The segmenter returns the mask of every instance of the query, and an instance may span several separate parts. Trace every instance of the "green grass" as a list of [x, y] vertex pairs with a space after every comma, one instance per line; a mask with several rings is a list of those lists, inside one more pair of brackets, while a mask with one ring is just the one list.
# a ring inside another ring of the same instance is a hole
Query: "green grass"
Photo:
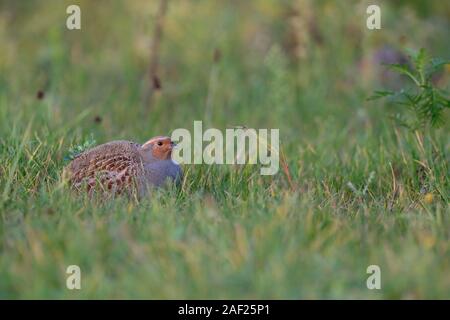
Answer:
[[[259, 1], [238, 3], [202, 1], [171, 1], [161, 46], [161, 90], [150, 108], [142, 103], [147, 82], [148, 50], [156, 6], [144, 1], [123, 1], [101, 2], [82, 1], [82, 31], [65, 30], [65, 1], [54, 3], [6, 1], [0, 5], [0, 251], [0, 298], [287, 298], [368, 298], [373, 299], [450, 298], [449, 134], [448, 113], [443, 127], [424, 137], [413, 134], [390, 121], [391, 106], [365, 100], [383, 85], [377, 76], [379, 65], [360, 68], [381, 46], [425, 48], [433, 55], [449, 58], [449, 24], [441, 15], [450, 10], [448, 5], [438, 1], [387, 6], [382, 31], [365, 30], [365, 7], [355, 2], [345, 5], [333, 1], [305, 4], [300, 14], [313, 15], [320, 36], [306, 36], [305, 55], [298, 56], [290, 38], [302, 39], [303, 28], [297, 29], [287, 19], [295, 7], [291, 2]], [[139, 202], [117, 199], [107, 203], [71, 194], [60, 178], [69, 150], [93, 138], [99, 143], [120, 139], [144, 140], [182, 127], [192, 130], [194, 120], [206, 120], [204, 127], [227, 128], [238, 124], [256, 128], [279, 128], [281, 144], [294, 185], [292, 189], [282, 168], [276, 176], [260, 176], [258, 166], [186, 166], [182, 188], [162, 190]], [[67, 290], [65, 269], [72, 264], [80, 265], [82, 290]], [[382, 290], [368, 290], [366, 268], [373, 264], [381, 266]], [[449, 69], [443, 72], [440, 87], [448, 89]], [[220, 61], [212, 61], [214, 50], [220, 50]], [[40, 89], [46, 94], [42, 100], [35, 96]]]

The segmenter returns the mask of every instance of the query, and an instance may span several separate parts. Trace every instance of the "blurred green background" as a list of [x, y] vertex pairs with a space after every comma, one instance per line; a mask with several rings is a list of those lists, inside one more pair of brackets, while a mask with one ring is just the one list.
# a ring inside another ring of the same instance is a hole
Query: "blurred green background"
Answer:
[[[382, 64], [405, 61], [405, 48], [425, 48], [434, 56], [450, 58], [450, 3], [446, 1], [285, 1], [265, 0], [243, 1], [192, 1], [168, 0], [165, 15], [159, 14], [162, 1], [43, 1], [0, 0], [0, 171], [1, 213], [0, 298], [449, 298], [450, 282], [448, 135], [448, 122], [433, 135], [433, 142], [443, 154], [418, 150], [414, 136], [396, 126], [388, 117], [393, 106], [365, 100], [375, 89], [403, 87], [407, 80], [386, 71]], [[204, 120], [204, 127], [226, 128], [239, 125], [257, 128], [278, 128], [287, 166], [274, 177], [260, 177], [256, 168], [217, 168], [185, 166], [186, 176], [182, 190], [163, 191], [139, 204], [120, 200], [104, 204], [74, 198], [61, 184], [60, 175], [68, 149], [92, 137], [99, 143], [122, 138], [142, 142], [180, 127], [192, 130], [194, 120]], [[65, 288], [65, 267], [76, 263], [82, 268], [82, 291], [71, 291]], [[366, 267], [371, 264], [381, 265], [384, 289], [372, 291], [366, 288]], [[382, 30], [366, 29], [367, 5], [378, 4], [382, 11]], [[66, 7], [72, 3], [81, 7], [81, 30], [66, 29]], [[448, 65], [435, 81], [439, 87], [448, 89], [449, 70]], [[162, 20], [162, 35], [156, 46], [154, 32], [159, 15]], [[158, 53], [156, 80], [149, 74], [154, 53]], [[367, 184], [369, 193], [362, 195], [348, 187], [348, 182], [362, 190]], [[430, 195], [424, 203], [424, 189]]]

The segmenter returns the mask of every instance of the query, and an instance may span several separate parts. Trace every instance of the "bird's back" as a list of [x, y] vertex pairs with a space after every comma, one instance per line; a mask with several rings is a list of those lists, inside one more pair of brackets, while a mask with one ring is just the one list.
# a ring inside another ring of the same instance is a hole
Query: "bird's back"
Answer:
[[103, 144], [86, 151], [77, 156], [68, 166], [69, 178], [71, 183], [75, 188], [80, 189], [85, 185], [88, 192], [93, 191], [97, 185], [101, 189], [108, 192], [121, 193], [126, 189], [130, 189], [134, 185], [139, 184], [139, 179], [143, 174], [142, 158], [139, 152], [140, 145], [130, 141], [115, 141]]

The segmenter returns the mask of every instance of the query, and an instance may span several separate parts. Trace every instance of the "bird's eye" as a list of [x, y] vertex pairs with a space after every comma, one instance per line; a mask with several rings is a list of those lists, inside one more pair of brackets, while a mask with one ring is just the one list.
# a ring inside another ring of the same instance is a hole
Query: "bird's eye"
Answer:
[[162, 146], [163, 143], [160, 141], [158, 142], [157, 143], [158, 146]]

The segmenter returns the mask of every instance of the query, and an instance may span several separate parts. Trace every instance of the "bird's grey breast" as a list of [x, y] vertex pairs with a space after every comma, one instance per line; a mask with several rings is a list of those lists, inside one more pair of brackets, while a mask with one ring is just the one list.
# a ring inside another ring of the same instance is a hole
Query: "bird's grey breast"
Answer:
[[171, 160], [163, 160], [145, 164], [144, 168], [145, 168], [147, 180], [150, 184], [158, 187], [164, 184], [168, 180], [173, 180], [177, 183], [181, 181], [182, 175], [182, 171], [180, 166]]

